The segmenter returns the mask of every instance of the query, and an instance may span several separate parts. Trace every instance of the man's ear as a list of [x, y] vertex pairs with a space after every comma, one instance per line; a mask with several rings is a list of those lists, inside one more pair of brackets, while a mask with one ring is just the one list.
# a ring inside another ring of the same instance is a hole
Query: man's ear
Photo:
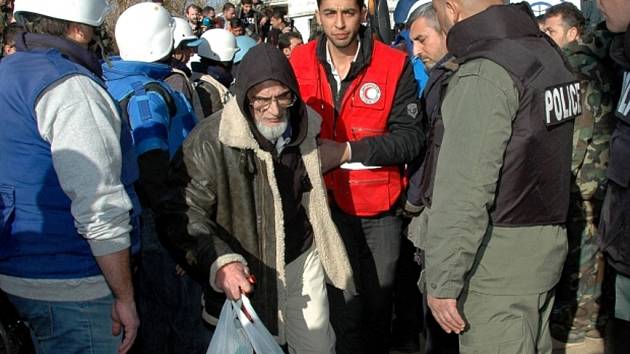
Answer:
[[363, 23], [367, 22], [368, 18], [368, 10], [367, 6], [364, 5], [361, 10], [361, 20]]
[[282, 50], [284, 55], [288, 57], [289, 53], [290, 55], [290, 50], [289, 48], [285, 48]]
[[574, 41], [578, 39], [578, 31], [576, 27], [572, 27], [567, 30], [566, 36], [569, 41], [570, 42]]
[[322, 23], [320, 17], [321, 14], [320, 14], [319, 10], [316, 10], [314, 17], [315, 18], [318, 25], [321, 25]]
[[461, 9], [461, 4], [456, 0], [445, 0], [445, 9], [446, 15], [452, 23], [453, 25], [459, 21], [461, 17], [462, 7]]
[[86, 40], [91, 36], [87, 33], [88, 30], [87, 25], [83, 25], [78, 23], [71, 22], [68, 26], [66, 33], [66, 37], [78, 43], [85, 43], [90, 42]]

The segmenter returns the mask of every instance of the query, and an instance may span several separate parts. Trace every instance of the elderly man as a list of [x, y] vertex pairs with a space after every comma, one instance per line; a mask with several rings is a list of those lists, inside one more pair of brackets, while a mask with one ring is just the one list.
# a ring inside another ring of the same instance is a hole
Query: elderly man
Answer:
[[585, 33], [585, 18], [575, 5], [567, 2], [550, 7], [544, 17], [544, 30], [564, 52], [583, 87], [582, 94], [582, 114], [576, 119], [573, 142], [574, 142], [572, 165], [573, 182], [571, 192], [571, 200], [567, 225], [569, 252], [563, 271], [563, 275], [556, 289], [556, 302], [551, 318], [551, 328], [553, 337], [561, 341], [573, 344], [584, 342], [585, 336], [601, 338], [597, 325], [599, 314], [599, 296], [601, 292], [600, 259], [596, 238], [598, 221], [605, 192], [610, 136], [614, 126], [613, 113], [612, 81], [613, 73], [606, 60], [612, 35], [607, 30], [595, 30]]
[[426, 166], [429, 186], [433, 188], [425, 207], [426, 219], [421, 224], [419, 247], [425, 250], [425, 269], [423, 279], [428, 305], [441, 327], [449, 333], [459, 333], [460, 353], [552, 353], [548, 321], [553, 302], [553, 288], [559, 279], [567, 248], [565, 225], [569, 203], [573, 119], [581, 113], [580, 84], [566, 65], [558, 48], [542, 37], [531, 10], [525, 5], [504, 5], [502, 0], [433, 0], [442, 30], [447, 34], [447, 47], [456, 64], [441, 99], [442, 128], [431, 131], [439, 141], [428, 146], [428, 155], [434, 154], [436, 163]]
[[614, 111], [616, 118], [616, 128], [612, 135], [610, 146], [610, 159], [608, 171], [608, 188], [602, 211], [600, 227], [600, 246], [606, 255], [606, 259], [616, 273], [615, 280], [615, 294], [614, 317], [609, 320], [607, 332], [607, 350], [611, 353], [626, 353], [630, 342], [630, 279], [630, 175], [630, 169], [628, 165], [630, 157], [630, 34], [627, 30], [630, 24], [630, 2], [622, 0], [599, 0], [598, 5], [606, 21], [606, 26], [611, 32], [620, 34], [613, 39], [610, 54], [612, 58], [624, 72], [622, 95]]
[[205, 299], [206, 312], [217, 316], [225, 299], [239, 299], [242, 293], [250, 294], [255, 309], [271, 333], [277, 335], [281, 343], [287, 342], [290, 353], [330, 353], [334, 351], [335, 335], [330, 325], [325, 278], [335, 286], [353, 292], [352, 271], [341, 239], [333, 223], [327, 203], [316, 140], [322, 120], [299, 98], [297, 82], [288, 61], [280, 51], [268, 44], [252, 47], [241, 63], [235, 93], [222, 110], [200, 123], [186, 142], [172, 169], [172, 186], [175, 192], [162, 219], [166, 230], [164, 240], [184, 255], [189, 264], [204, 275], [212, 288], [207, 291]]

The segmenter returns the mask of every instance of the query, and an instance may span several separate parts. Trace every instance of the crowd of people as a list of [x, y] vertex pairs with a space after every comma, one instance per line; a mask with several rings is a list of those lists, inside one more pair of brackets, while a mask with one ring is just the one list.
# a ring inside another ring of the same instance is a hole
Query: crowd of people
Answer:
[[111, 8], [107, 0], [0, 1], [3, 10], [0, 84], [0, 290], [30, 331], [34, 353], [206, 353], [224, 302], [247, 294], [262, 322], [287, 353], [387, 354], [390, 350], [419, 353], [422, 334], [424, 353], [552, 353], [554, 341], [577, 346], [589, 339], [604, 340], [607, 353], [626, 353], [630, 336], [630, 39], [630, 3], [623, 0], [597, 0], [604, 22], [592, 24], [577, 7], [566, 1], [536, 17], [527, 3], [505, 5], [502, 0], [401, 0], [395, 10], [396, 43], [381, 43], [366, 24], [369, 15], [364, 0], [318, 0], [315, 17], [321, 30], [306, 42], [282, 12], [271, 10], [258, 0], [224, 3], [221, 9], [190, 4], [179, 14], [170, 13], [160, 1], [136, 3], [123, 11], [114, 24], [115, 52], [108, 52], [102, 24]]

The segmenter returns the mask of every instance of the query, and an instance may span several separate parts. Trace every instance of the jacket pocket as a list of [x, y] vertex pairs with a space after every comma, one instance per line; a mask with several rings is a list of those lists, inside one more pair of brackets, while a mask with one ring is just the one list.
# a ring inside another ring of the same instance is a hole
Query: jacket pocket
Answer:
[[382, 135], [386, 134], [387, 130], [385, 129], [370, 128], [360, 127], [352, 127], [351, 130], [352, 137], [352, 141], [356, 141], [368, 137], [382, 136]]
[[360, 216], [368, 216], [377, 214], [389, 210], [391, 205], [390, 196], [390, 172], [386, 169], [379, 169], [375, 170], [342, 171], [346, 176], [342, 177], [342, 182], [338, 184], [341, 196], [335, 198], [343, 210], [352, 214]]
[[9, 186], [5, 185], [0, 185], [0, 234], [4, 234], [9, 229], [14, 216], [15, 208], [15, 191], [14, 187]]
[[505, 319], [493, 322], [472, 325], [460, 339], [460, 349], [462, 352], [478, 354], [505, 354], [524, 353], [531, 352], [529, 344], [532, 340], [524, 330], [525, 322], [523, 318], [516, 318], [512, 319]]

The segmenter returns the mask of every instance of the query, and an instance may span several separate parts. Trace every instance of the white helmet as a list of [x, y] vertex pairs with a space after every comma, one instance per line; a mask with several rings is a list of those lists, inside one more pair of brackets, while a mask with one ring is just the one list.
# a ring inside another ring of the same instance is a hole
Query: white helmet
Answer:
[[197, 50], [197, 52], [200, 56], [217, 61], [224, 62], [228, 62], [233, 60], [235, 54], [239, 49], [237, 45], [235, 35], [224, 29], [215, 29], [217, 28], [206, 31], [201, 37], [202, 41]]
[[182, 18], [178, 17], [173, 17], [175, 25], [174, 32], [174, 41], [173, 48], [178, 48], [182, 41], [194, 41], [199, 39], [193, 34], [192, 28], [188, 22], [188, 21]]
[[18, 14], [21, 12], [28, 12], [58, 19], [84, 24], [95, 27], [100, 26], [103, 22], [106, 15], [111, 9], [107, 0], [48, 0], [44, 1], [38, 0], [16, 0], [14, 4], [14, 13]]
[[175, 25], [173, 19], [167, 10], [159, 4], [148, 2], [144, 2], [132, 6], [125, 10], [119, 17], [115, 27], [115, 37], [120, 53], [121, 58], [124, 60], [148, 62], [154, 62], [164, 58], [172, 51], [173, 45], [173, 33]]

